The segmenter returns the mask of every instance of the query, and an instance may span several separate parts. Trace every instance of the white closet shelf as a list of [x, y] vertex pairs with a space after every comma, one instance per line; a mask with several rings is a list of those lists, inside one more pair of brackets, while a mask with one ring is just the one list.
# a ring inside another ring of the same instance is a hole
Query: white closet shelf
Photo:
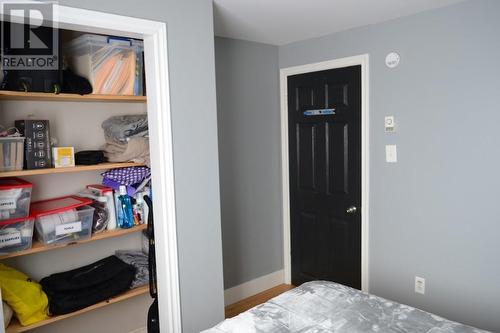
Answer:
[[147, 228], [147, 224], [143, 224], [127, 229], [120, 229], [112, 230], [94, 234], [89, 238], [87, 239], [65, 244], [51, 245], [44, 245], [44, 244], [34, 240], [32, 248], [25, 250], [11, 253], [3, 255], [0, 255], [0, 260], [16, 257], [22, 256], [54, 250], [76, 245], [88, 243], [105, 239], [117, 237], [122, 236], [133, 233], [139, 232]]
[[11, 323], [7, 328], [5, 332], [8, 333], [17, 333], [24, 332], [56, 322], [69, 318], [80, 315], [84, 313], [99, 309], [108, 305], [123, 301], [128, 299], [147, 294], [149, 291], [149, 286], [144, 286], [138, 288], [132, 289], [120, 295], [114, 297], [108, 300], [101, 302], [80, 310], [68, 314], [56, 316], [49, 317], [46, 319], [37, 323], [27, 326], [21, 326], [18, 321], [14, 318]]
[[90, 94], [86, 95], [70, 94], [63, 93], [59, 94], [34, 92], [24, 92], [0, 90], [0, 100], [24, 100], [47, 101], [64, 101], [87, 102], [128, 102], [143, 103], [147, 100], [146, 96], [122, 95], [106, 95]]
[[18, 177], [38, 175], [54, 174], [65, 173], [72, 173], [90, 171], [94, 171], [111, 169], [116, 168], [122, 168], [139, 166], [143, 166], [145, 165], [140, 163], [126, 162], [121, 163], [104, 163], [93, 165], [78, 165], [74, 167], [62, 168], [52, 168], [40, 169], [26, 170], [14, 171], [0, 172], [0, 178], [11, 177]]

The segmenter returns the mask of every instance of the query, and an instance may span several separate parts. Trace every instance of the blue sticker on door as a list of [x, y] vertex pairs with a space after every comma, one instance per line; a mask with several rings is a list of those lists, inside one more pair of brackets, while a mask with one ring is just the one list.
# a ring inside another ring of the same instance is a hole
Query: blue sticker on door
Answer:
[[303, 112], [304, 116], [320, 116], [331, 115], [335, 115], [336, 112], [334, 111], [337, 109], [331, 108], [329, 109], [321, 109], [311, 110], [307, 110]]

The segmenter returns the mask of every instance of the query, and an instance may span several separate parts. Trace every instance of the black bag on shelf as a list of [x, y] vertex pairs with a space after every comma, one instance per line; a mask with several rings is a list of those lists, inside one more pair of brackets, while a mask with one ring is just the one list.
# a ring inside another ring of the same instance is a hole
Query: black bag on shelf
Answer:
[[76, 165], [93, 165], [102, 163], [106, 162], [106, 159], [102, 150], [88, 150], [86, 151], [81, 151], [76, 153], [75, 156], [75, 161]]
[[49, 311], [51, 315], [60, 315], [70, 313], [109, 299], [128, 290], [135, 276], [135, 268], [131, 265], [125, 263], [113, 255], [86, 266], [69, 271], [50, 275], [51, 276], [42, 279], [40, 283], [49, 300]]
[[69, 93], [83, 95], [87, 94], [91, 94], [93, 90], [91, 83], [85, 78], [76, 74], [68, 68], [63, 71], [63, 80], [62, 93]]

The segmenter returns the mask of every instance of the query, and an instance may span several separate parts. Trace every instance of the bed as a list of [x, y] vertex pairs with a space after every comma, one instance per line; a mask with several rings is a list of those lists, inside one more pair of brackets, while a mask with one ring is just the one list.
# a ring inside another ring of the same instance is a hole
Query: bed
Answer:
[[328, 332], [341, 333], [365, 333], [369, 332], [392, 333], [488, 333], [486, 331], [463, 325], [414, 308], [362, 292], [336, 283], [323, 281], [307, 282], [299, 287], [278, 296], [233, 318], [225, 320], [213, 328], [202, 333], [263, 333], [267, 332], [282, 333], [324, 333]]

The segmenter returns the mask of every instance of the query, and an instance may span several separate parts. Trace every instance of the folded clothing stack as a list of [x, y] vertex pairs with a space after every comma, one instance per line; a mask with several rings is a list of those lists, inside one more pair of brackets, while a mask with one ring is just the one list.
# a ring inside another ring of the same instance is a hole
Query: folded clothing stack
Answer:
[[149, 271], [148, 256], [141, 251], [135, 250], [119, 250], [114, 253], [117, 257], [126, 263], [131, 265], [135, 267], [136, 271], [134, 279], [130, 287], [131, 289], [143, 286], [149, 283]]
[[130, 162], [141, 163], [149, 165], [149, 138], [130, 138], [128, 142], [124, 144], [120, 143], [116, 143], [112, 141], [107, 139], [107, 142], [103, 148], [106, 157], [109, 162]]
[[122, 143], [126, 143], [128, 138], [139, 137], [148, 137], [148, 123], [146, 114], [141, 114], [139, 115], [130, 115], [114, 116], [110, 118], [103, 122], [102, 127], [108, 137], [118, 142]]
[[148, 129], [147, 114], [141, 115], [133, 115], [115, 116], [108, 119], [101, 124], [105, 135], [106, 143], [103, 148], [105, 155], [109, 162], [127, 162], [132, 161], [138, 163], [144, 163], [149, 165], [149, 148]]

